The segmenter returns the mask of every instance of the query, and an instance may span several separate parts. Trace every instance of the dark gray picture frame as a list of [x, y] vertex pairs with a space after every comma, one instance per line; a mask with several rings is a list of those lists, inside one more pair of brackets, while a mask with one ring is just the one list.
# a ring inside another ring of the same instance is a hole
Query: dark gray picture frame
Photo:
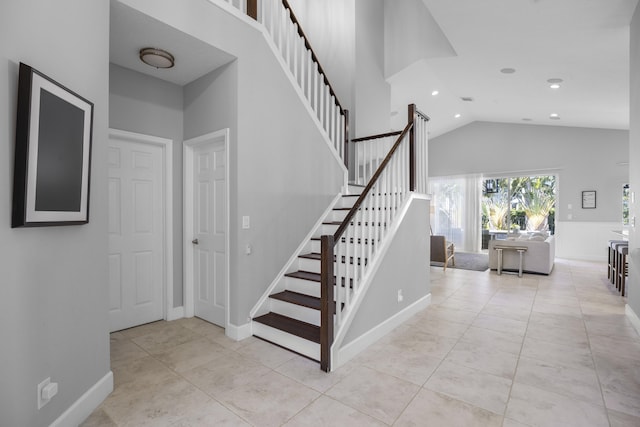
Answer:
[[94, 104], [26, 64], [20, 63], [18, 89], [12, 217], [12, 227], [28, 227], [85, 224], [89, 222], [89, 206], [90, 172], [93, 116]]

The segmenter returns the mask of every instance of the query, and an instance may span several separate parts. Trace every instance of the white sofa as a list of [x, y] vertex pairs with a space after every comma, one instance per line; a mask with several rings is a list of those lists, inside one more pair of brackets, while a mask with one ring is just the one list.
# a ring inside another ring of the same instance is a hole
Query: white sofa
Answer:
[[[555, 252], [555, 236], [544, 237], [539, 233], [534, 233], [530, 235], [525, 234], [515, 237], [510, 237], [505, 240], [490, 240], [488, 249], [489, 251], [489, 268], [496, 271], [498, 267], [498, 251], [494, 250], [495, 246], [522, 247], [528, 248], [523, 255], [523, 272], [535, 273], [550, 274], [554, 266]], [[519, 266], [520, 254], [515, 250], [503, 250], [503, 262], [502, 266], [503, 270], [512, 271], [519, 271]]]

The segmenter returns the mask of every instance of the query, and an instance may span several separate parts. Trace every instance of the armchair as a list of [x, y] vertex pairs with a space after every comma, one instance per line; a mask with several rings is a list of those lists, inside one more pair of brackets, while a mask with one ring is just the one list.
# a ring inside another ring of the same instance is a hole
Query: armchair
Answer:
[[450, 260], [453, 266], [455, 266], [455, 251], [453, 242], [447, 242], [446, 237], [442, 235], [431, 235], [431, 243], [430, 241], [431, 255], [430, 260], [433, 262], [443, 262], [443, 269], [445, 272]]

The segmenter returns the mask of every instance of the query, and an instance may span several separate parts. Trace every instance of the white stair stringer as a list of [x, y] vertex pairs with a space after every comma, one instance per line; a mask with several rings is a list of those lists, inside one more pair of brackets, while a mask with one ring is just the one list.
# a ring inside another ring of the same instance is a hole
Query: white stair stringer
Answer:
[[351, 296], [348, 307], [344, 307], [342, 321], [340, 326], [335, 330], [334, 341], [331, 348], [331, 371], [344, 364], [347, 360], [340, 360], [340, 348], [348, 330], [377, 272], [392, 241], [404, 219], [414, 198], [419, 197], [414, 193], [410, 193], [399, 209], [384, 239], [375, 243], [380, 246], [377, 249], [373, 260], [369, 260], [370, 264], [365, 274], [362, 278], [355, 294]]

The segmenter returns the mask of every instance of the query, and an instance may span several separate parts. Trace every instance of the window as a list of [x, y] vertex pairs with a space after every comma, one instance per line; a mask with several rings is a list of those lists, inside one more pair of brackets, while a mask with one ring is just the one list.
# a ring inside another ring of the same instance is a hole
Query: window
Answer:
[[630, 193], [629, 188], [629, 184], [625, 184], [623, 187], [622, 202], [622, 218], [623, 226], [628, 226], [629, 224], [629, 197]]

